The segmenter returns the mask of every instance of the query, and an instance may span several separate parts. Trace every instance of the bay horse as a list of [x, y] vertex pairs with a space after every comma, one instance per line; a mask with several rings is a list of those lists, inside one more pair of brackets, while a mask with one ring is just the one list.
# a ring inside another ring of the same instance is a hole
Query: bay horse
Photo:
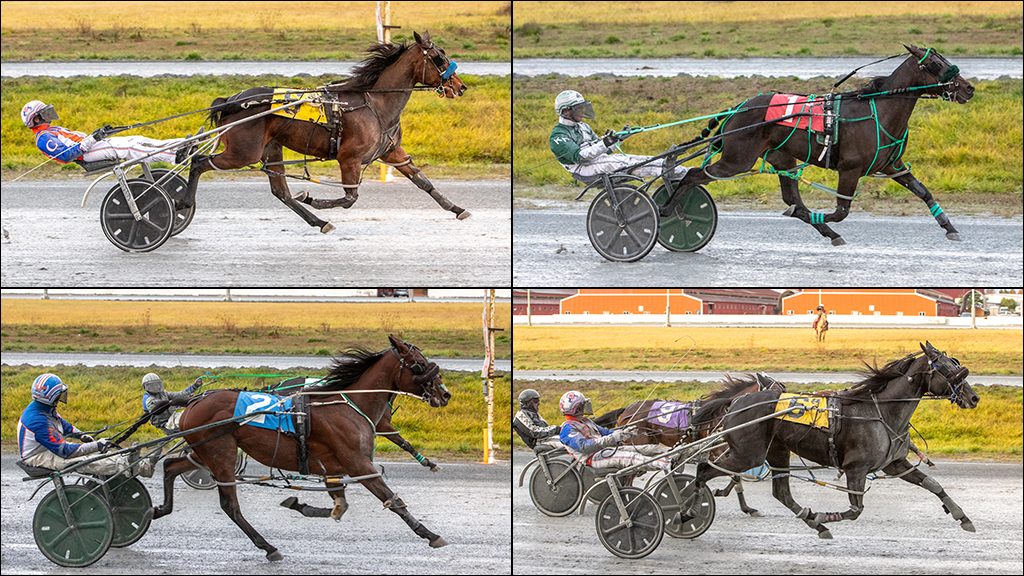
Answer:
[[815, 330], [818, 343], [819, 342], [823, 342], [825, 338], [825, 334], [829, 328], [829, 324], [827, 316], [824, 310], [819, 307], [819, 309], [813, 322], [811, 327]]
[[[593, 420], [603, 427], [623, 427], [633, 424], [637, 424], [639, 434], [629, 441], [634, 444], [660, 444], [671, 447], [687, 444], [707, 437], [726, 413], [730, 402], [740, 396], [764, 390], [786, 391], [785, 386], [763, 372], [735, 378], [726, 373], [724, 384], [718, 389], [705, 396], [690, 403], [674, 403], [660, 404], [661, 410], [684, 410], [689, 414], [690, 425], [685, 427], [678, 426], [680, 420], [665, 412], [652, 417], [652, 410], [660, 400], [645, 400], [599, 416]], [[733, 476], [726, 488], [714, 491], [715, 497], [727, 497], [735, 487], [741, 510], [751, 516], [760, 516], [758, 510], [748, 506], [745, 500], [742, 483], [738, 476]], [[693, 416], [701, 406], [708, 402], [724, 399], [728, 402], [716, 402], [716, 413], [706, 415], [704, 424], [698, 427], [693, 425]]]
[[[436, 408], [447, 404], [451, 394], [442, 387], [437, 365], [425, 358], [417, 347], [389, 336], [391, 347], [376, 353], [360, 349], [349, 350], [335, 359], [323, 385], [303, 388], [301, 393], [317, 394], [310, 403], [310, 433], [307, 439], [310, 471], [326, 477], [325, 484], [335, 504], [330, 516], [339, 521], [348, 507], [344, 494], [345, 484], [336, 481], [345, 474], [357, 479], [389, 509], [399, 515], [415, 533], [435, 548], [448, 544], [442, 537], [428, 530], [409, 513], [404, 502], [386, 485], [372, 462], [376, 425], [388, 410], [388, 399], [396, 392], [413, 394]], [[245, 425], [234, 422], [184, 435], [194, 452], [191, 458], [208, 467], [218, 484], [221, 508], [271, 561], [283, 560], [281, 553], [264, 539], [243, 517], [237, 500], [235, 466], [238, 448], [271, 469], [299, 471], [298, 441], [275, 430]], [[180, 428], [184, 431], [232, 418], [240, 391], [227, 389], [209, 392], [189, 403], [180, 419]], [[153, 509], [153, 519], [172, 513], [173, 507], [173, 484], [175, 476], [197, 467], [189, 457], [167, 458], [164, 464], [164, 504]]]
[[[967, 531], [975, 531], [974, 525], [937, 482], [910, 464], [907, 458], [909, 443], [909, 422], [921, 399], [927, 395], [949, 399], [961, 408], [974, 409], [980, 399], [966, 380], [969, 370], [927, 342], [920, 345], [922, 351], [888, 363], [880, 369], [867, 364], [867, 377], [851, 388], [837, 393], [839, 403], [838, 430], [827, 430], [778, 418], [770, 419], [725, 435], [729, 451], [712, 466], [709, 462], [698, 465], [695, 483], [698, 491], [709, 479], [758, 465], [766, 459], [773, 472], [773, 495], [825, 540], [833, 536], [824, 523], [855, 519], [863, 512], [863, 497], [867, 474], [878, 470], [924, 488], [940, 498], [944, 509]], [[846, 473], [850, 507], [846, 512], [817, 513], [795, 502], [789, 488], [790, 452], [822, 465], [836, 467]], [[764, 391], [741, 397], [732, 404], [720, 426], [725, 430], [774, 413], [781, 393], [777, 391]], [[707, 422], [719, 406], [709, 403], [695, 416], [698, 423]]]
[[[729, 117], [722, 123], [721, 158], [705, 168], [689, 170], [659, 213], [664, 217], [670, 216], [684, 190], [719, 179], [725, 179], [750, 170], [760, 156], [779, 173], [782, 197], [789, 208], [782, 214], [807, 222], [837, 246], [847, 243], [825, 223], [844, 221], [856, 196], [860, 178], [878, 173], [896, 181], [922, 200], [950, 240], [961, 240], [958, 232], [924, 185], [914, 177], [902, 159], [906, 146], [909, 119], [919, 98], [929, 96], [965, 104], [973, 97], [974, 87], [959, 74], [959, 70], [935, 50], [904, 46], [911, 55], [889, 76], [875, 78], [860, 90], [843, 93], [838, 109], [837, 141], [828, 157], [824, 157], [824, 146], [811, 137], [809, 132], [764, 120], [774, 94], [759, 95], [722, 114]], [[828, 214], [812, 212], [803, 204], [796, 179], [780, 172], [794, 170], [799, 164], [810, 164], [838, 172], [836, 209]], [[708, 134], [718, 125], [718, 118], [710, 120]]]
[[[425, 31], [422, 37], [416, 32], [413, 44], [377, 44], [368, 49], [370, 56], [354, 69], [352, 77], [343, 82], [326, 86], [323, 107], [338, 101], [345, 105], [337, 153], [330, 154], [332, 132], [320, 124], [271, 114], [240, 124], [221, 133], [222, 152], [215, 155], [197, 155], [191, 163], [186, 193], [178, 209], [194, 206], [199, 178], [206, 171], [238, 169], [261, 161], [271, 167], [263, 170], [268, 174], [273, 194], [308, 223], [326, 233], [336, 229], [333, 225], [315, 216], [302, 203], [319, 210], [337, 207], [350, 208], [357, 199], [361, 168], [378, 159], [394, 167], [432, 197], [441, 207], [452, 212], [461, 220], [469, 217], [470, 213], [454, 204], [432, 186], [402, 146], [401, 114], [417, 84], [437, 89], [442, 98], [453, 98], [463, 95], [468, 88], [454, 71], [456, 65], [430, 39], [429, 31]], [[333, 200], [314, 199], [304, 192], [291, 197], [283, 170], [283, 147], [316, 158], [337, 160], [346, 196]], [[274, 98], [274, 87], [255, 87], [226, 98], [215, 98], [208, 118], [217, 128], [288, 103]]]

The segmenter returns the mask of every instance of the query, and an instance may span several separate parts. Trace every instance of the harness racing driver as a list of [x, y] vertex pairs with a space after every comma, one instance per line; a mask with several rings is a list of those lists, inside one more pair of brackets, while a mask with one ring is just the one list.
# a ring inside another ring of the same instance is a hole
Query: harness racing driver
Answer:
[[[650, 156], [619, 154], [611, 154], [620, 142], [629, 136], [628, 125], [624, 130], [627, 134], [619, 135], [609, 130], [600, 139], [591, 127], [582, 120], [596, 118], [591, 102], [576, 91], [566, 89], [555, 98], [555, 108], [559, 119], [549, 138], [549, 147], [557, 159], [576, 179], [586, 183], [594, 181], [597, 175], [613, 172], [650, 159]], [[664, 158], [659, 159], [630, 170], [630, 174], [644, 178], [661, 176]], [[673, 171], [681, 179], [690, 168], [677, 165]]]
[[169, 392], [165, 390], [163, 380], [156, 373], [147, 373], [142, 380], [142, 387], [144, 391], [143, 400], [143, 408], [148, 413], [153, 413], [150, 419], [150, 423], [167, 434], [176, 433], [179, 429], [179, 421], [183, 410], [170, 411], [169, 406], [179, 406], [187, 404], [189, 400], [202, 386], [202, 377], [198, 378], [192, 385], [180, 392]]

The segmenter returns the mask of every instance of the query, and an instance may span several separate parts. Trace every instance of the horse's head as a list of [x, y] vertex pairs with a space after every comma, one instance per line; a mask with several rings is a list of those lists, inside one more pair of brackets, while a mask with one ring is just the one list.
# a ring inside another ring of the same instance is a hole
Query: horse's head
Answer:
[[953, 402], [962, 408], [972, 409], [977, 406], [979, 399], [977, 394], [965, 379], [969, 374], [969, 369], [960, 365], [959, 361], [934, 348], [928, 341], [920, 346], [928, 363], [924, 368], [927, 380], [927, 391], [931, 394], [937, 396], [949, 396]]
[[468, 88], [455, 72], [457, 64], [449, 59], [443, 49], [435, 45], [430, 39], [429, 31], [425, 31], [422, 37], [414, 31], [414, 36], [418, 47], [422, 54], [421, 74], [419, 82], [425, 85], [435, 87], [440, 97], [453, 98], [463, 95]]
[[917, 59], [918, 67], [936, 85], [926, 90], [925, 93], [941, 95], [943, 99], [963, 104], [972, 98], [974, 91], [974, 87], [960, 75], [958, 67], [952, 64], [944, 57], [932, 48], [922, 49], [912, 45], [904, 47]]
[[[422, 353], [418, 347], [389, 335], [389, 339], [392, 345], [391, 349], [398, 359], [400, 364], [399, 389], [403, 391], [422, 396], [433, 408], [447, 406], [452, 394], [444, 385], [439, 373], [439, 368], [437, 364], [428, 360]], [[406, 368], [409, 373], [407, 377], [403, 373]]]

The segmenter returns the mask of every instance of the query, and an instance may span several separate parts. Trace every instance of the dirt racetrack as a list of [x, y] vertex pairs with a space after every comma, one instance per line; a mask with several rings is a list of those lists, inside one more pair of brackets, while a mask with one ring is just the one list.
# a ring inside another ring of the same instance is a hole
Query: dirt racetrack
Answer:
[[[527, 483], [518, 488], [518, 476], [533, 454], [518, 450], [513, 457], [513, 566], [516, 574], [673, 574], [802, 573], [835, 574], [858, 573], [909, 574], [961, 573], [966, 574], [1020, 574], [1022, 559], [1022, 463], [987, 463], [940, 461], [925, 473], [936, 479], [976, 525], [977, 533], [964, 532], [943, 510], [939, 500], [921, 488], [899, 480], [875, 480], [865, 498], [865, 510], [856, 521], [830, 524], [835, 540], [822, 540], [771, 495], [770, 481], [744, 485], [747, 501], [764, 515], [753, 519], [740, 512], [735, 496], [716, 499], [717, 515], [708, 531], [695, 540], [677, 540], [666, 536], [655, 551], [641, 560], [624, 560], [610, 554], [599, 541], [595, 527], [595, 505], [588, 505], [584, 514], [553, 519], [540, 513], [531, 502]], [[849, 505], [846, 495], [805, 482], [790, 480], [795, 500], [817, 511], [845, 511]], [[820, 470], [819, 479], [832, 482], [836, 473]], [[719, 478], [708, 483], [712, 488], [723, 487], [726, 481]]]

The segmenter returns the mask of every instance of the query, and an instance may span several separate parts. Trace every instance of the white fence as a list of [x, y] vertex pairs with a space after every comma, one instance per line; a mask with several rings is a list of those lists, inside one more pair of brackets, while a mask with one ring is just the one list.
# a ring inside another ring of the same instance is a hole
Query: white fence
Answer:
[[[972, 317], [887, 316], [879, 315], [828, 315], [830, 329], [894, 327], [921, 328], [971, 328]], [[810, 328], [813, 320], [813, 315], [804, 314], [784, 315], [697, 315], [671, 314], [670, 326], [768, 327]], [[607, 325], [666, 326], [666, 314], [577, 314], [539, 315], [533, 314], [531, 326], [582, 326]], [[1000, 315], [973, 319], [976, 328], [998, 328], [1003, 329], [1024, 328], [1024, 317]], [[513, 326], [527, 326], [527, 315], [514, 315]]]
[[[5, 298], [25, 297], [30, 298], [79, 299], [139, 299], [172, 300], [177, 298], [211, 300], [246, 300], [251, 301], [266, 300], [327, 301], [354, 298], [376, 298], [377, 288], [363, 289], [300, 289], [210, 288], [177, 288], [169, 289], [135, 288], [116, 289], [112, 288], [92, 289], [50, 288], [52, 289], [2, 289], [0, 293]], [[487, 292], [483, 289], [432, 289], [427, 289], [427, 297], [416, 296], [414, 300], [449, 299], [461, 299], [482, 300]], [[511, 289], [500, 289], [496, 291], [497, 298], [511, 299]]]

